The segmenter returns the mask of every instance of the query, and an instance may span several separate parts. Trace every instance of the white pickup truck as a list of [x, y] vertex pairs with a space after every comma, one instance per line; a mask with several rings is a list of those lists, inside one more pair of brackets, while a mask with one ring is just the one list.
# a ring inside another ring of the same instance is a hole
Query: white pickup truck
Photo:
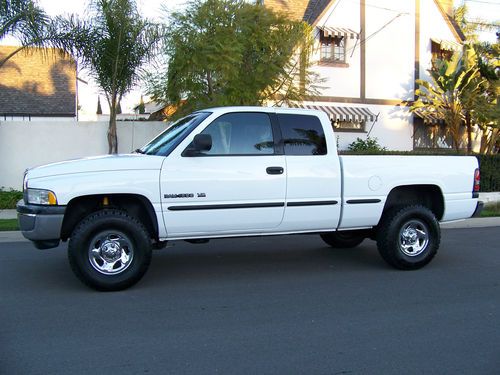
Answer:
[[133, 285], [144, 275], [150, 263], [152, 248], [159, 247], [171, 240], [184, 240], [201, 243], [213, 238], [311, 233], [317, 233], [331, 247], [355, 247], [366, 238], [376, 239], [379, 252], [385, 261], [398, 269], [417, 269], [429, 263], [436, 253], [440, 243], [440, 222], [468, 218], [478, 213], [482, 206], [478, 201], [479, 181], [478, 163], [475, 157], [421, 156], [338, 156], [335, 136], [326, 113], [311, 110], [247, 107], [227, 107], [198, 111], [177, 121], [149, 143], [132, 154], [94, 157], [51, 164], [27, 170], [24, 179], [24, 199], [18, 203], [17, 210], [22, 234], [40, 248], [56, 247], [61, 240], [69, 240], [68, 253], [71, 267], [80, 280], [91, 287], [101, 290], [119, 290]]

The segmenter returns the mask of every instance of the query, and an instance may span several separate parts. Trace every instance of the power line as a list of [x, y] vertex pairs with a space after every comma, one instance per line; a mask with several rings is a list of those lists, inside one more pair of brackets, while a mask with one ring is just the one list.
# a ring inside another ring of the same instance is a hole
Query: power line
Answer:
[[471, 2], [480, 3], [496, 5], [500, 6], [500, 2], [495, 2], [480, 0], [464, 0], [464, 2]]
[[[359, 41], [359, 45], [366, 42], [387, 27], [393, 22], [400, 17], [404, 15], [408, 15], [410, 13], [406, 12], [400, 12], [380, 28], [374, 32], [364, 39]], [[343, 0], [338, 0], [323, 23], [324, 24], [320, 27], [319, 27], [317, 32], [315, 36], [315, 39], [320, 33], [321, 27], [324, 27], [336, 8], [340, 3]], [[349, 52], [353, 51], [357, 48], [358, 44], [357, 42], [356, 45], [348, 50], [345, 51], [346, 55]], [[383, 9], [388, 10], [394, 11], [394, 9], [385, 8], [374, 6], [374, 7]], [[366, 2], [365, 5], [367, 5]]]
[[[389, 11], [397, 13], [401, 13], [404, 12], [403, 10], [399, 9], [399, 10], [397, 9], [389, 8], [376, 5], [365, 2], [365, 6], [378, 9]], [[356, 1], [348, 0], [350, 3], [357, 4], [360, 2], [358, 1]]]
[[[359, 45], [366, 42], [387, 27], [393, 22], [400, 17], [404, 15], [408, 15], [408, 13], [399, 13], [380, 28], [374, 32], [364, 39], [360, 41]], [[348, 51], [349, 52], [354, 51], [355, 48], [357, 48], [357, 43], [355, 46], [350, 49], [346, 51], [346, 55]]]
[[323, 23], [323, 27], [324, 27], [326, 23], [329, 19], [335, 10], [338, 5], [339, 5], [342, 0], [338, 0], [335, 4], [331, 11], [330, 12], [328, 16]]

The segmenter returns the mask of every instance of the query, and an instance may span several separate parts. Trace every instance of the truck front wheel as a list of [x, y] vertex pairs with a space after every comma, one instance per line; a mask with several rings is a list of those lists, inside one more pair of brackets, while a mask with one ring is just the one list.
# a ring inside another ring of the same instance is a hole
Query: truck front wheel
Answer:
[[416, 205], [396, 208], [384, 213], [377, 231], [377, 244], [379, 252], [382, 257], [387, 263], [396, 268], [406, 270], [418, 269], [424, 266], [430, 262], [436, 254], [440, 243], [440, 229], [439, 224], [433, 212], [423, 206]]
[[149, 236], [145, 228], [140, 221], [123, 211], [111, 209], [106, 209], [89, 215], [77, 225], [71, 236], [68, 248], [68, 256], [71, 267], [76, 276], [85, 284], [97, 290], [110, 291], [122, 290], [131, 286], [140, 280], [149, 266], [151, 259], [151, 244]]

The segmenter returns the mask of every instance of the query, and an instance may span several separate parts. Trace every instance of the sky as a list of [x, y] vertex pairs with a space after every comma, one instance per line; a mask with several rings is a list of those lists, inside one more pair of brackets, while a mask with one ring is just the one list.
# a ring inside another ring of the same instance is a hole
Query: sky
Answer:
[[[455, 6], [462, 5], [464, 2], [468, 8], [469, 19], [480, 19], [489, 23], [500, 23], [500, 0], [455, 0]], [[491, 42], [495, 42], [495, 32], [488, 31], [490, 32], [485, 32], [480, 35], [481, 39]]]
[[[181, 10], [183, 5], [186, 3], [186, 0], [136, 0], [137, 6], [143, 16], [152, 19], [159, 21], [162, 16], [162, 8], [167, 8], [167, 10]], [[75, 0], [71, 1], [63, 0], [38, 0], [38, 4], [50, 15], [54, 16], [55, 15], [76, 13], [77, 14], [83, 14], [88, 5], [88, 1], [82, 0]]]
[[[157, 21], [161, 21], [169, 12], [182, 10], [188, 0], [136, 0], [138, 8], [142, 15], [147, 18]], [[487, 22], [500, 22], [500, 0], [455, 0], [455, 6], [461, 5], [465, 2], [469, 9], [469, 14], [471, 18], [479, 18]], [[80, 15], [84, 14], [89, 2], [85, 0], [38, 0], [38, 4], [51, 16], [72, 14], [76, 14]], [[78, 76], [88, 82], [88, 85], [79, 82], [79, 103], [82, 107], [83, 112], [94, 113], [97, 107], [97, 97], [99, 90], [85, 72], [79, 72]], [[139, 103], [141, 94], [140, 89], [133, 89], [122, 101], [121, 106], [124, 113], [131, 113], [133, 108]], [[495, 39], [494, 31], [482, 34], [481, 38], [493, 42]], [[12, 44], [12, 40], [4, 39], [1, 44]], [[366, 0], [367, 4], [376, 4], [376, 0]], [[103, 111], [109, 113], [107, 106], [103, 105]], [[104, 98], [101, 94], [101, 104], [105, 102]]]
[[[137, 6], [143, 17], [151, 19], [155, 21], [161, 21], [169, 11], [183, 10], [182, 9], [187, 0], [136, 0]], [[78, 77], [89, 83], [85, 84], [80, 81], [78, 83], [79, 105], [82, 109], [81, 114], [84, 119], [88, 116], [92, 117], [95, 113], [97, 106], [97, 97], [100, 93], [97, 86], [85, 71], [78, 73]], [[38, 4], [51, 16], [73, 14], [83, 15], [88, 6], [88, 1], [80, 0], [75, 0], [71, 1], [65, 0], [38, 0]], [[135, 88], [124, 97], [121, 103], [122, 113], [133, 113], [133, 108], [139, 103], [142, 92], [139, 88]], [[109, 113], [109, 108], [103, 95], [101, 94], [101, 98], [102, 108], [104, 113]], [[145, 97], [146, 102], [148, 97]]]

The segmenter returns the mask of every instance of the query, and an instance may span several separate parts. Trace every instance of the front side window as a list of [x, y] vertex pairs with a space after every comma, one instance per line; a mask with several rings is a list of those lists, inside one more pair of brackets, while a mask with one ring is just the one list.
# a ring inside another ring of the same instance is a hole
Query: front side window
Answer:
[[274, 153], [274, 142], [271, 122], [268, 114], [264, 113], [231, 113], [220, 116], [201, 133], [211, 135], [212, 141], [212, 146], [211, 150], [203, 153], [205, 155], [217, 156], [232, 155], [268, 155]]
[[282, 114], [278, 114], [278, 118], [282, 135], [284, 142], [284, 147], [285, 155], [325, 155], [327, 152], [326, 140], [323, 128], [318, 117], [309, 115]]
[[346, 55], [345, 36], [328, 36], [323, 33], [325, 32], [321, 30], [320, 35], [321, 50], [320, 59], [321, 62], [330, 63], [346, 63]]
[[149, 155], [164, 156], [168, 156], [173, 149], [197, 126], [206, 118], [210, 115], [210, 112], [197, 112], [180, 119], [171, 125], [163, 132], [150, 142], [136, 151], [140, 153]]

